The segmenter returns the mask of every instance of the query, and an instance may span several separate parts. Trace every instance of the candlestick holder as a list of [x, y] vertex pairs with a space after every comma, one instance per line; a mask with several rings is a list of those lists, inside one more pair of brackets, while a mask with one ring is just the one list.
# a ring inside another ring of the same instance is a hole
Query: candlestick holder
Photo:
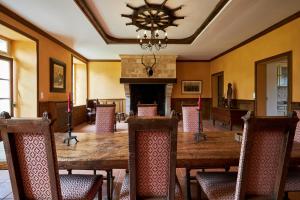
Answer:
[[202, 113], [201, 109], [198, 108], [197, 110], [198, 112], [198, 132], [195, 133], [195, 140], [198, 144], [201, 140], [202, 141], [207, 139], [205, 134], [203, 132], [203, 125], [201, 120], [202, 116], [201, 117]]
[[68, 121], [67, 125], [68, 129], [67, 133], [68, 131], [68, 138], [67, 136], [64, 140], [64, 143], [68, 142], [67, 143], [67, 145], [70, 146], [70, 141], [74, 139], [75, 139], [76, 143], [79, 142], [77, 138], [77, 136], [72, 136], [72, 112], [70, 111], [68, 112], [67, 113]]

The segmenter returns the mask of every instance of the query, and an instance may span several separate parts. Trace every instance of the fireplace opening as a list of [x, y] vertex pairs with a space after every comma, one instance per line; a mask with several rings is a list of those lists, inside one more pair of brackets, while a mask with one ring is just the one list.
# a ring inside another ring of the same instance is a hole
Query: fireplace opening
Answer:
[[137, 113], [137, 105], [138, 103], [145, 104], [151, 104], [156, 103], [158, 106], [158, 114], [162, 116], [166, 115], [165, 114], [165, 95], [166, 85], [164, 84], [130, 84], [130, 110], [132, 110], [136, 115]]

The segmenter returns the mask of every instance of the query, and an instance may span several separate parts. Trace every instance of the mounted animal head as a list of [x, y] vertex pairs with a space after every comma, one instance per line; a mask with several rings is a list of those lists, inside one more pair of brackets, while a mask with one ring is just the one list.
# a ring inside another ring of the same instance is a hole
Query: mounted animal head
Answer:
[[154, 68], [156, 64], [156, 58], [154, 53], [153, 55], [154, 59], [154, 63], [151, 65], [148, 64], [148, 65], [144, 63], [144, 58], [143, 60], [144, 54], [142, 57], [141, 61], [144, 66], [146, 70], [147, 76], [149, 77], [153, 76], [154, 70]]

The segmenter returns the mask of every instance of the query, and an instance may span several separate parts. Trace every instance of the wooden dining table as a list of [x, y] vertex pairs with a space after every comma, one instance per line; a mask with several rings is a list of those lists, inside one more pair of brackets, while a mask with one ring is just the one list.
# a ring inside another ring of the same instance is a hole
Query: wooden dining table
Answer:
[[[81, 170], [90, 169], [127, 169], [128, 165], [128, 133], [97, 133], [72, 133], [77, 136], [79, 141], [77, 144], [66, 145], [63, 141], [66, 135], [63, 133], [55, 133], [56, 147], [58, 163], [60, 169], [77, 169]], [[179, 132], [177, 138], [177, 168], [189, 168], [194, 169], [201, 168], [229, 166], [238, 166], [238, 164], [240, 153], [241, 143], [235, 140], [235, 132], [206, 132], [207, 140], [196, 142], [193, 133], [183, 133]], [[294, 142], [290, 163], [295, 164], [300, 164], [300, 143]]]
[[[96, 170], [105, 169], [128, 169], [128, 133], [72, 133], [77, 136], [79, 141], [77, 144], [73, 143], [69, 146], [63, 142], [66, 135], [62, 133], [56, 133], [55, 135], [58, 164], [60, 169]], [[186, 168], [188, 173], [190, 169], [213, 168], [222, 168], [232, 166], [238, 166], [240, 153], [241, 143], [235, 140], [235, 132], [206, 132], [207, 138], [205, 141], [196, 142], [194, 133], [183, 133], [179, 132], [177, 136], [177, 168]], [[290, 163], [291, 164], [300, 165], [300, 143], [294, 142]], [[189, 200], [190, 190], [189, 186], [191, 175], [187, 173], [186, 179], [187, 195]]]

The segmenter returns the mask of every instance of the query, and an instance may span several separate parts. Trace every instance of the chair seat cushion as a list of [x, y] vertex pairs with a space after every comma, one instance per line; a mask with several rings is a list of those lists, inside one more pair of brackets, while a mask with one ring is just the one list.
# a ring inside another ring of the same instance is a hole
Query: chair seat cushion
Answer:
[[60, 175], [60, 182], [61, 186], [62, 198], [65, 200], [93, 200], [97, 193], [98, 192], [100, 191], [99, 188], [102, 187], [102, 176], [86, 175]]
[[[130, 189], [129, 182], [129, 175], [130, 174], [126, 173], [125, 179], [124, 179], [121, 190], [120, 195], [120, 200], [128, 200], [130, 199], [129, 192], [129, 187]], [[175, 194], [175, 200], [184, 200], [184, 197], [179, 183], [177, 177], [176, 177]], [[164, 200], [167, 198], [163, 198], [157, 197], [154, 198], [150, 197], [152, 198], [147, 198], [147, 200]]]
[[196, 178], [200, 185], [203, 191], [209, 199], [220, 200], [230, 200], [234, 199], [235, 195], [235, 191], [237, 178], [237, 173], [231, 172], [198, 172], [196, 176]]
[[290, 192], [300, 191], [300, 167], [296, 167], [296, 168], [289, 169], [286, 181], [285, 187], [285, 191]]

